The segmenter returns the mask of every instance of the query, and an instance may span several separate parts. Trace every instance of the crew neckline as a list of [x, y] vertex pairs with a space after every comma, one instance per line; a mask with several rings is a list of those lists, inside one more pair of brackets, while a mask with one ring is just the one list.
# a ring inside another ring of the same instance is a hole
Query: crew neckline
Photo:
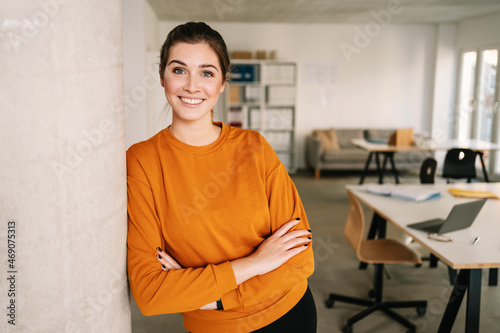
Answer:
[[229, 133], [229, 126], [228, 126], [221, 122], [213, 122], [214, 125], [221, 127], [221, 132], [219, 136], [215, 141], [208, 145], [202, 146], [195, 146], [187, 144], [183, 142], [178, 139], [170, 132], [169, 128], [170, 126], [161, 131], [167, 142], [177, 148], [190, 153], [200, 155], [207, 154], [212, 152], [216, 150], [223, 144], [227, 137]]

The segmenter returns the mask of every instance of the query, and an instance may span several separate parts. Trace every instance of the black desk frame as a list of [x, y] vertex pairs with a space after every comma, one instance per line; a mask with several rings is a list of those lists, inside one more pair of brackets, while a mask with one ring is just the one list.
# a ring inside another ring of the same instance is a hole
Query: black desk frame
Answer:
[[[384, 175], [388, 170], [386, 169], [387, 161], [389, 161], [391, 165], [391, 169], [390, 171], [394, 176], [396, 184], [399, 184], [399, 179], [398, 172], [396, 168], [394, 160], [394, 156], [395, 152], [372, 152], [370, 151], [362, 173], [359, 185], [363, 184], [367, 174], [369, 170], [370, 164], [374, 154], [375, 154], [375, 160], [377, 169], [378, 177], [378, 183], [383, 185], [383, 179]], [[489, 182], [489, 178], [486, 169], [483, 157], [484, 152], [480, 151], [476, 151], [476, 154], [480, 157], [481, 166], [485, 182]], [[384, 154], [384, 159], [381, 168], [380, 162], [380, 158], [379, 154]]]
[[[391, 165], [391, 171], [395, 178], [396, 184], [399, 184], [398, 172], [395, 166], [394, 159], [394, 152], [369, 152], [369, 153], [359, 184], [363, 184], [365, 178], [369, 170], [369, 167], [374, 154], [375, 154], [375, 158], [377, 170], [379, 178], [378, 183], [383, 185], [383, 179], [384, 175], [387, 170], [386, 167], [388, 159]], [[383, 154], [384, 156], [382, 167], [380, 165], [380, 159], [379, 154]]]

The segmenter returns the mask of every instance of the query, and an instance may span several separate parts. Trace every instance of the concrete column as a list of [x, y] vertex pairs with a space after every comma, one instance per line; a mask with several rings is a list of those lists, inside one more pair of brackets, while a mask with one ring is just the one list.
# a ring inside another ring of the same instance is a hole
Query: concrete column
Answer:
[[123, 99], [121, 13], [119, 0], [25, 0], [27, 1], [0, 1], [0, 285], [0, 332], [131, 332], [131, 325], [126, 268], [126, 179]]

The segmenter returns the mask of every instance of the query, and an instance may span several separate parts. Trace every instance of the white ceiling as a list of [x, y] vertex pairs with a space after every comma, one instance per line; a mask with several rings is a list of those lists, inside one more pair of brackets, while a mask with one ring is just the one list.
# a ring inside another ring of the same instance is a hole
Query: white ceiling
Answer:
[[[455, 22], [466, 19], [500, 12], [500, 0], [148, 0], [160, 20], [175, 21], [237, 22], [286, 23], [366, 23], [374, 19], [372, 11], [379, 12], [384, 10], [391, 14], [390, 23], [428, 23]], [[399, 3], [395, 10], [389, 11], [389, 3]]]

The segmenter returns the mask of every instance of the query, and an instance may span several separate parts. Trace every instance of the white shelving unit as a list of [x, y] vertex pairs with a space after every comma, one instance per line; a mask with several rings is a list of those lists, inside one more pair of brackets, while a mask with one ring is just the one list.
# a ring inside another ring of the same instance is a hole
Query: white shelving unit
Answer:
[[264, 60], [233, 61], [232, 71], [230, 75], [231, 81], [230, 86], [226, 87], [224, 95], [224, 121], [229, 125], [242, 128], [249, 128], [260, 132], [271, 145], [288, 171], [292, 173], [296, 171], [295, 140], [296, 81], [297, 74], [296, 63]]

